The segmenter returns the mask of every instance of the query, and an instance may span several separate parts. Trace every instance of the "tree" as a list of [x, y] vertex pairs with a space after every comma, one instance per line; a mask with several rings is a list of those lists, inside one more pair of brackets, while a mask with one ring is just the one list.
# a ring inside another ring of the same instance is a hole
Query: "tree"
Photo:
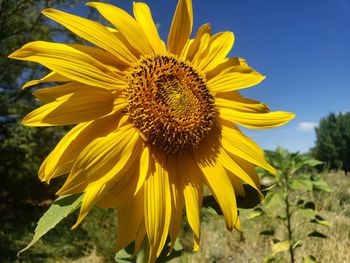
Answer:
[[316, 133], [316, 145], [312, 151], [313, 155], [318, 159], [324, 162], [328, 163], [329, 167], [333, 169], [343, 169], [346, 175], [350, 170], [350, 112], [346, 113], [339, 113], [338, 115], [331, 113], [320, 121], [319, 127], [315, 129]]
[[[26, 243], [37, 220], [50, 203], [50, 198], [54, 199], [54, 192], [59, 188], [59, 183], [54, 187], [49, 187], [41, 182], [37, 177], [37, 172], [40, 164], [65, 132], [65, 129], [56, 127], [36, 128], [26, 127], [20, 124], [22, 118], [33, 109], [38, 107], [37, 102], [30, 93], [38, 87], [32, 87], [22, 91], [20, 87], [29, 80], [43, 77], [48, 72], [43, 67], [35, 63], [21, 62], [6, 58], [7, 56], [28, 42], [39, 40], [48, 41], [62, 40], [62, 42], [69, 42], [82, 43], [81, 39], [62, 27], [41, 15], [42, 10], [53, 6], [60, 10], [65, 6], [72, 6], [82, 2], [78, 0], [0, 0], [0, 151], [0, 223], [1, 227], [0, 234], [0, 262], [12, 262], [23, 261], [28, 262], [45, 261], [44, 256], [58, 260], [59, 254], [55, 248], [48, 250], [44, 247], [38, 248], [36, 252], [21, 255], [21, 259], [17, 258], [16, 254]], [[66, 242], [61, 251], [67, 255], [77, 255], [81, 256], [89, 250], [89, 246], [81, 245], [87, 243], [72, 241], [71, 245]], [[73, 223], [71, 219], [59, 227], [60, 234], [64, 232], [63, 240], [73, 240], [67, 231]], [[96, 234], [94, 230], [88, 231], [83, 229], [76, 231], [88, 239], [89, 234]], [[96, 213], [101, 218], [95, 219], [94, 223], [105, 222], [102, 217], [109, 214]], [[55, 245], [60, 242], [58, 237], [54, 239], [44, 241]], [[88, 16], [92, 17], [98, 13], [92, 7]], [[110, 244], [113, 240], [109, 235], [104, 235], [102, 240], [110, 239]]]
[[35, 180], [39, 164], [53, 147], [57, 141], [64, 133], [64, 129], [51, 128], [33, 129], [21, 126], [20, 121], [24, 115], [36, 107], [38, 102], [31, 96], [30, 89], [21, 91], [20, 87], [29, 80], [40, 78], [47, 73], [46, 69], [35, 63], [18, 62], [7, 58], [8, 55], [26, 43], [37, 40], [52, 41], [59, 33], [61, 37], [72, 38], [71, 34], [55, 23], [51, 23], [40, 13], [43, 9], [54, 6], [69, 6], [77, 4], [78, 0], [71, 1], [67, 0], [19, 0], [15, 1], [9, 0], [0, 0], [0, 99], [1, 103], [0, 110], [0, 172], [1, 176], [0, 201], [9, 205], [15, 206], [30, 202], [35, 203], [48, 194], [48, 190], [39, 180]]

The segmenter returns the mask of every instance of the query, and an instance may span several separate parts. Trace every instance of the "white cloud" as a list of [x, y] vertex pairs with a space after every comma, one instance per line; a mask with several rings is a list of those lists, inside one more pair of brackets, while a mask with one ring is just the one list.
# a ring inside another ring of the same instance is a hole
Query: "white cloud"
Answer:
[[318, 126], [318, 124], [314, 122], [302, 122], [298, 124], [298, 131], [305, 132], [310, 132], [314, 130], [314, 128]]
[[156, 21], [156, 25], [155, 23], [157, 29], [159, 30], [161, 26], [161, 23], [157, 22]]

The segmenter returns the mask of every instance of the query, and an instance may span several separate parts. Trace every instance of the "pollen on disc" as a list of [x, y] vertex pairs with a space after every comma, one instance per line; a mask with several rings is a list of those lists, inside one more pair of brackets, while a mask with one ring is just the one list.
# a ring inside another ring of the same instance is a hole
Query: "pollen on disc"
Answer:
[[175, 56], [157, 55], [152, 55], [141, 59], [133, 66], [129, 69], [128, 78], [128, 87], [125, 92], [128, 102], [128, 113], [133, 123], [154, 147], [169, 154], [181, 153], [186, 150], [190, 150], [196, 147], [199, 143], [211, 129], [215, 121], [216, 115], [213, 96], [208, 91], [204, 77], [195, 70], [189, 63], [179, 60]]

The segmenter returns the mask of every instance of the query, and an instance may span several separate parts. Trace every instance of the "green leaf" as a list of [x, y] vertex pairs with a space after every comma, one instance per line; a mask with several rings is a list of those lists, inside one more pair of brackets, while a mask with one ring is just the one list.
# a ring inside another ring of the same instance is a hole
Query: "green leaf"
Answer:
[[283, 192], [281, 191], [272, 191], [267, 194], [264, 200], [264, 202], [266, 206], [266, 208], [271, 208], [276, 206], [280, 206], [280, 204], [284, 201], [283, 196]]
[[212, 206], [208, 206], [204, 208], [208, 209], [206, 210], [212, 214], [217, 215], [218, 215], [220, 214], [218, 213], [222, 214], [221, 211], [221, 209], [219, 213], [218, 212], [219, 211], [215, 210]]
[[316, 258], [314, 256], [310, 255], [308, 256], [304, 256], [303, 259], [303, 263], [317, 263]]
[[287, 150], [281, 147], [276, 147], [278, 148], [274, 151], [282, 157], [282, 159], [286, 159], [288, 157], [289, 153]]
[[298, 176], [296, 177], [295, 177], [290, 181], [289, 186], [294, 190], [308, 191], [312, 191], [313, 189], [313, 184], [310, 178], [310, 176]]
[[298, 209], [299, 213], [306, 217], [306, 218], [310, 219], [314, 219], [315, 217], [315, 211], [313, 209], [309, 209], [301, 208], [302, 209]]
[[327, 238], [327, 235], [324, 234], [316, 230], [314, 230], [310, 232], [307, 234], [307, 236], [312, 237]]
[[275, 231], [272, 229], [270, 230], [265, 230], [260, 232], [259, 234], [261, 235], [270, 236], [274, 235]]
[[247, 219], [251, 219], [256, 218], [263, 215], [264, 213], [264, 211], [259, 207], [254, 208], [251, 212], [250, 211], [247, 217]]
[[316, 214], [315, 218], [310, 221], [310, 222], [322, 225], [329, 227], [330, 227], [334, 226], [329, 222], [323, 219], [321, 216], [317, 215]]
[[132, 258], [132, 254], [128, 253], [126, 249], [121, 249], [123, 250], [119, 250], [115, 255], [115, 261], [119, 263], [127, 263], [134, 262]]
[[176, 239], [173, 250], [175, 251], [179, 252], [177, 251], [182, 251], [183, 249], [183, 247], [179, 240], [180, 239]]
[[44, 235], [50, 230], [55, 227], [58, 223], [74, 211], [80, 207], [83, 198], [83, 194], [76, 194], [72, 195], [63, 195], [57, 198], [50, 207], [39, 220], [35, 229], [34, 235], [32, 240], [27, 246], [18, 252], [18, 254], [22, 253], [29, 248], [34, 244]]
[[316, 206], [315, 208], [315, 203], [311, 201], [304, 203], [303, 207], [302, 207], [298, 209], [299, 213], [306, 217], [306, 218], [310, 219], [314, 219], [316, 215], [316, 210], [315, 212]]
[[263, 261], [262, 263], [270, 263], [275, 262], [276, 258], [271, 256], [266, 256]]
[[314, 167], [323, 163], [324, 162], [318, 161], [320, 160], [313, 159], [309, 158], [311, 159], [307, 159], [303, 160], [303, 165], [310, 166], [310, 167]]
[[289, 249], [289, 241], [287, 240], [284, 241], [275, 243], [274, 245], [273, 243], [272, 250], [272, 256], [275, 256], [277, 253], [282, 252]]
[[328, 184], [328, 183], [324, 181], [319, 179], [320, 180], [314, 181], [312, 182], [313, 186], [313, 190], [319, 191], [330, 192], [332, 191], [332, 189]]

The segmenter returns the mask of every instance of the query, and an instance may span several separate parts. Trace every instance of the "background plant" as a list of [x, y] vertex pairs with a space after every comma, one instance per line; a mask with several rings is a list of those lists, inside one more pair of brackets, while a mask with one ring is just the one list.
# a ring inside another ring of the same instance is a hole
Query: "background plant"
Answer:
[[[252, 219], [259, 216], [264, 216], [268, 218], [271, 223], [267, 229], [263, 229], [259, 234], [273, 237], [272, 254], [266, 257], [264, 262], [273, 262], [279, 260], [278, 253], [288, 250], [290, 257], [290, 262], [295, 263], [295, 252], [297, 248], [302, 246], [306, 239], [314, 237], [323, 238], [328, 237], [320, 231], [318, 226], [325, 226], [329, 227], [330, 223], [325, 220], [317, 211], [313, 198], [312, 191], [323, 191], [328, 192], [331, 190], [327, 183], [314, 173], [314, 167], [322, 163], [308, 156], [297, 153], [290, 153], [286, 150], [282, 148], [277, 148], [276, 151], [267, 151], [267, 160], [277, 169], [277, 174], [273, 177], [263, 170], [259, 170], [263, 182], [271, 185], [265, 189], [266, 195], [264, 202], [253, 210], [249, 217]], [[304, 255], [303, 260], [306, 262], [316, 262], [314, 255]], [[275, 229], [281, 222], [284, 227], [285, 233], [275, 233]], [[278, 234], [283, 237], [278, 239]], [[307, 226], [308, 231], [304, 232]], [[303, 231], [300, 231], [301, 227]]]

